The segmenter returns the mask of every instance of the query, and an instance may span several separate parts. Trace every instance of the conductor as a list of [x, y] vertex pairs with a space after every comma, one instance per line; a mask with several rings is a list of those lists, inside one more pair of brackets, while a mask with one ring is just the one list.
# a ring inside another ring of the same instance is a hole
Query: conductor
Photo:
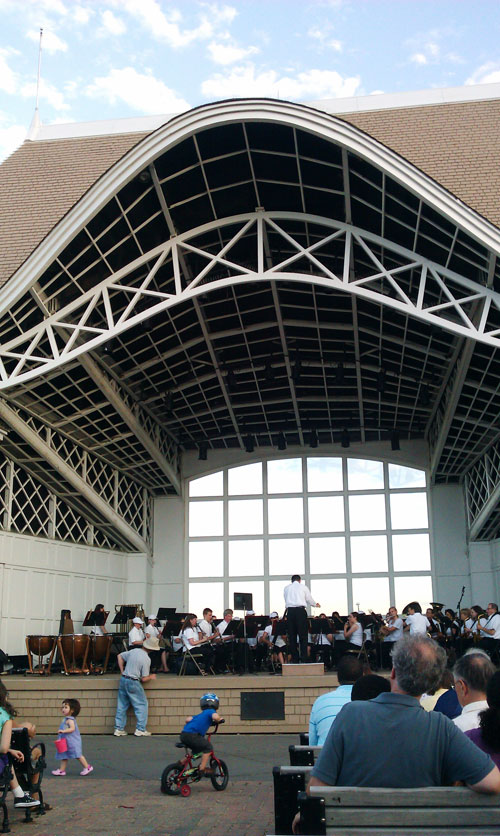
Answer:
[[[301, 584], [301, 576], [296, 574], [291, 577], [291, 583], [284, 588], [284, 596], [287, 613], [287, 629], [292, 663], [307, 662], [307, 644], [308, 630], [306, 604], [316, 607], [320, 607], [319, 603], [315, 602], [307, 586]], [[300, 643], [300, 661], [299, 658], [299, 651], [297, 645], [297, 635]]]

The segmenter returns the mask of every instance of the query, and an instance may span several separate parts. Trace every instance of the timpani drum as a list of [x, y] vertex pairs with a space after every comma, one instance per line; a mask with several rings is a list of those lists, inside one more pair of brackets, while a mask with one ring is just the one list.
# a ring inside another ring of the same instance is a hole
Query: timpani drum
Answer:
[[106, 671], [113, 639], [113, 635], [92, 635], [89, 636], [89, 651], [88, 658], [92, 673], [98, 673], [102, 674]]
[[66, 634], [58, 637], [57, 642], [65, 672], [67, 674], [76, 673], [74, 674], [90, 673], [87, 660], [89, 649], [89, 636], [85, 634]]
[[[57, 636], [32, 635], [26, 636], [26, 643], [29, 669], [29, 673], [45, 674], [50, 675], [53, 658], [56, 646]], [[33, 664], [33, 657], [38, 657], [38, 664], [34, 669]], [[46, 668], [42, 659], [47, 656], [50, 656]]]

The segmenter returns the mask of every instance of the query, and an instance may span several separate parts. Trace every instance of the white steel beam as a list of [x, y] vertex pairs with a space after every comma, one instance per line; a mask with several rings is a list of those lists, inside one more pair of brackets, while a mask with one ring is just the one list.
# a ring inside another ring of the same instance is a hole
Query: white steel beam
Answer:
[[[215, 289], [251, 282], [298, 282], [316, 285], [351, 294], [387, 306], [404, 314], [459, 335], [483, 342], [496, 348], [500, 347], [500, 294], [377, 235], [345, 223], [305, 213], [285, 212], [265, 212], [261, 210], [211, 222], [178, 235], [142, 255], [30, 329], [0, 346], [0, 389], [31, 379], [64, 364], [156, 314]], [[185, 276], [187, 286], [183, 289], [177, 281], [171, 292], [156, 290], [153, 280], [159, 268], [171, 257], [173, 274], [188, 250], [195, 253], [206, 262], [194, 277]], [[243, 234], [255, 234], [259, 269], [253, 270], [232, 257], [232, 250]], [[310, 223], [324, 229], [324, 235], [306, 248], [283, 227], [287, 221]], [[216, 254], [197, 245], [199, 237], [211, 231], [219, 232], [228, 225], [238, 229]], [[281, 237], [292, 254], [273, 265], [266, 259], [265, 244], [268, 230]], [[322, 260], [321, 247], [327, 248], [334, 239], [344, 250], [344, 262], [338, 275], [332, 271], [328, 257]], [[128, 283], [127, 279], [138, 267], [148, 271], [140, 284]], [[226, 277], [207, 281], [207, 274], [216, 265], [230, 274]], [[411, 299], [408, 295], [405, 279], [410, 271], [418, 288]], [[357, 272], [353, 249], [355, 243], [362, 255], [362, 273]], [[468, 312], [473, 303], [479, 314], [477, 324]], [[305, 259], [307, 267], [294, 273], [293, 265]], [[397, 267], [386, 267], [383, 262], [387, 255]], [[96, 319], [95, 310], [106, 311]]]
[[110, 523], [130, 544], [134, 550], [142, 553], [149, 554], [149, 547], [143, 539], [90, 485], [73, 470], [60, 455], [47, 444], [21, 417], [18, 413], [8, 406], [4, 400], [0, 399], [0, 418], [13, 429], [52, 467], [96, 509], [100, 515]]

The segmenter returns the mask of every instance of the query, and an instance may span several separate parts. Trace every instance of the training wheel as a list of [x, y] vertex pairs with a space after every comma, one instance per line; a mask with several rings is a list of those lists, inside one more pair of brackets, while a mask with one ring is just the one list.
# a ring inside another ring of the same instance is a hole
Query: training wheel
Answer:
[[189, 797], [191, 793], [191, 789], [189, 785], [185, 784], [181, 787], [181, 795], [184, 797]]

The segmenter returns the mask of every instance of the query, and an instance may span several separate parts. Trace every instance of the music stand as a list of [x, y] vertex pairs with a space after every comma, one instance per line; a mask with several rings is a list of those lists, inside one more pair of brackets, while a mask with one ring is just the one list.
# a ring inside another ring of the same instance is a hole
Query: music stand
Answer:
[[172, 620], [175, 616], [176, 612], [176, 608], [170, 608], [160, 607], [158, 609], [156, 618], [158, 622]]
[[253, 610], [253, 593], [240, 593], [234, 592], [234, 610], [243, 610], [244, 616], [243, 620], [244, 642], [244, 668], [246, 672], [248, 669], [248, 648], [247, 643], [246, 620], [246, 614], [247, 610]]

